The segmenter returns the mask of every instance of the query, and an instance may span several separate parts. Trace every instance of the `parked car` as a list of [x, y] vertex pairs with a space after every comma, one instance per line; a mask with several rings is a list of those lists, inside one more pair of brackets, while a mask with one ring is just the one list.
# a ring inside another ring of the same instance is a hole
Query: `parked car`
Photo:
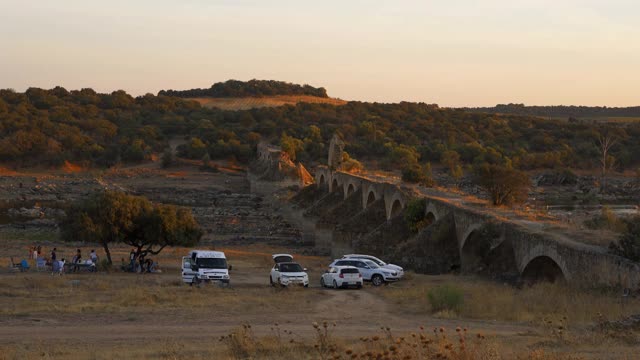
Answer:
[[226, 257], [224, 252], [204, 250], [191, 250], [188, 256], [182, 257], [182, 281], [191, 285], [206, 282], [217, 282], [223, 285], [229, 285], [230, 281], [229, 271], [231, 267], [227, 263]]
[[393, 282], [399, 280], [398, 274], [396, 271], [386, 268], [381, 267], [371, 260], [351, 258], [333, 260], [335, 261], [328, 266], [332, 267], [339, 266], [353, 266], [357, 268], [362, 275], [364, 281], [370, 281], [375, 286], [379, 286], [387, 282]]
[[351, 266], [336, 266], [334, 267], [330, 267], [321, 277], [320, 283], [322, 287], [332, 287], [335, 289], [340, 288], [351, 287], [362, 288], [363, 284], [363, 278], [357, 267]]
[[274, 254], [272, 257], [275, 263], [270, 272], [270, 285], [274, 286], [278, 284], [282, 286], [295, 285], [301, 285], [308, 288], [309, 282], [308, 274], [306, 272], [307, 269], [302, 267], [301, 265], [293, 261], [293, 256], [286, 254]]
[[397, 272], [399, 278], [402, 278], [404, 276], [404, 272], [403, 268], [397, 265], [384, 262], [384, 261], [374, 256], [369, 255], [357, 254], [349, 254], [342, 257], [345, 258], [354, 258], [371, 260], [377, 264], [381, 267], [390, 269]]

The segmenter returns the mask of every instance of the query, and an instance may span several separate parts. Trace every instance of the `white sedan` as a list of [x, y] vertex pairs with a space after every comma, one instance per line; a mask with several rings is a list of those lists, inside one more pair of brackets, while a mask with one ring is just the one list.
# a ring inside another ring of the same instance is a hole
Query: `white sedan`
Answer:
[[363, 278], [357, 267], [351, 266], [335, 266], [329, 268], [322, 276], [320, 282], [322, 287], [333, 287], [334, 289], [348, 287], [355, 287], [359, 289], [363, 287]]

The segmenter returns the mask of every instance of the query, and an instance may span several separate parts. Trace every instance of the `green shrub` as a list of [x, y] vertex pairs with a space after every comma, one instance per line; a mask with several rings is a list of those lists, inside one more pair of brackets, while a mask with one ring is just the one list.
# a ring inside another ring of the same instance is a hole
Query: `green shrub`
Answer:
[[615, 215], [615, 214], [609, 207], [603, 206], [601, 214], [597, 215], [590, 219], [584, 221], [584, 225], [588, 228], [595, 230], [604, 229], [620, 233], [624, 233], [628, 230], [627, 223], [622, 219]]
[[417, 198], [409, 201], [406, 207], [404, 218], [407, 225], [412, 232], [417, 232], [424, 227], [430, 225], [425, 222], [426, 199], [422, 198]]
[[408, 165], [402, 168], [402, 180], [407, 182], [418, 183], [424, 186], [429, 187], [433, 187], [435, 184], [435, 182], [432, 175], [431, 164], [427, 163], [424, 167], [418, 164]]
[[443, 285], [432, 288], [427, 294], [430, 305], [433, 312], [448, 311], [458, 312], [460, 311], [464, 301], [464, 296], [461, 290], [452, 286], [446, 285]]

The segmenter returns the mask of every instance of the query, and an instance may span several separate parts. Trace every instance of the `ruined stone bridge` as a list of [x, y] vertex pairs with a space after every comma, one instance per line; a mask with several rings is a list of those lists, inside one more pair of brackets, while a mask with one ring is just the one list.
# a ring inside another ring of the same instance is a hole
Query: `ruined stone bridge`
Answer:
[[[546, 231], [537, 223], [503, 219], [490, 212], [455, 203], [439, 197], [422, 194], [417, 195], [398, 185], [319, 167], [315, 173], [315, 185], [311, 186], [313, 193], [306, 201], [298, 202], [306, 209], [305, 214], [317, 218], [317, 227], [332, 230], [331, 254], [336, 257], [351, 252], [369, 252], [386, 258], [425, 273], [444, 273], [452, 271], [460, 271], [464, 273], [485, 273], [498, 278], [526, 280], [555, 280], [561, 278], [575, 284], [589, 286], [617, 286], [636, 289], [640, 284], [640, 266], [625, 259], [608, 254], [606, 249], [577, 242], [557, 234]], [[418, 197], [424, 198], [425, 226], [417, 233], [408, 229], [403, 214], [411, 199]]]

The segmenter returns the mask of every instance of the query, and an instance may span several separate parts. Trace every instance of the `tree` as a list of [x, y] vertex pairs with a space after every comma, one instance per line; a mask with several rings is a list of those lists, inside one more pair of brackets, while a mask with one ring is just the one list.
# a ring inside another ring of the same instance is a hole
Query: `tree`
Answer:
[[428, 221], [426, 221], [426, 199], [422, 198], [416, 198], [409, 201], [405, 210], [404, 215], [404, 219], [407, 225], [412, 232], [417, 232], [421, 229], [429, 225]]
[[304, 144], [302, 140], [293, 137], [286, 134], [286, 132], [283, 132], [281, 138], [281, 147], [283, 151], [287, 153], [292, 161], [296, 160], [298, 152], [304, 150]]
[[610, 148], [617, 143], [617, 138], [614, 136], [609, 134], [605, 135], [600, 134], [598, 138], [598, 141], [600, 153], [600, 160], [599, 160], [601, 168], [601, 189], [602, 191], [606, 190], [606, 177], [608, 170], [611, 170], [615, 164], [615, 158], [609, 154]]
[[424, 167], [418, 164], [408, 165], [402, 168], [402, 180], [407, 182], [418, 183], [424, 186], [429, 187], [433, 187], [435, 184], [435, 182], [432, 175], [431, 164], [427, 163]]
[[530, 187], [530, 180], [526, 173], [518, 170], [500, 165], [490, 164], [484, 163], [475, 169], [476, 179], [476, 183], [483, 188], [489, 193], [492, 203], [497, 206], [515, 204], [525, 202], [528, 196], [528, 191]]
[[69, 241], [98, 242], [103, 246], [109, 263], [112, 263], [109, 244], [122, 243], [135, 247], [139, 252], [157, 255], [165, 246], [191, 246], [197, 244], [202, 235], [202, 231], [189, 210], [171, 205], [154, 204], [144, 197], [134, 196], [114, 191], [102, 191], [94, 194], [85, 200], [72, 207], [62, 225], [62, 238]]
[[620, 236], [617, 243], [611, 242], [609, 248], [612, 253], [629, 259], [633, 261], [640, 262], [640, 217], [635, 217], [635, 218], [628, 220], [627, 227], [628, 228], [627, 232]]
[[457, 179], [462, 176], [462, 170], [460, 166], [460, 155], [454, 150], [449, 150], [442, 153], [441, 158], [441, 163], [447, 167], [451, 176]]
[[170, 146], [163, 152], [162, 159], [161, 158], [163, 168], [167, 168], [174, 164], [174, 155], [172, 150]]

